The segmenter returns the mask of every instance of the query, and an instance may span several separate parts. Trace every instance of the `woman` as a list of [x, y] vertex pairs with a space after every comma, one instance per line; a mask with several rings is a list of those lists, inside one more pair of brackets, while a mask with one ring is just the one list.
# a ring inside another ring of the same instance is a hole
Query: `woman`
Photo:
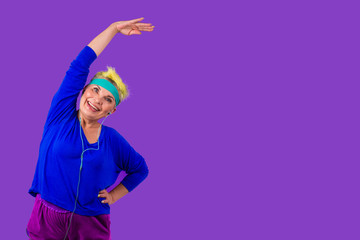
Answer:
[[[115, 112], [117, 107], [128, 95], [127, 87], [112, 67], [106, 71], [97, 73], [88, 85], [84, 87], [89, 71], [90, 66], [117, 33], [128, 35], [141, 34], [141, 31], [152, 31], [154, 27], [149, 23], [140, 23], [144, 18], [139, 18], [132, 20], [115, 22], [91, 41], [79, 54], [71, 64], [60, 87], [52, 101], [45, 125], [39, 152], [39, 156], [33, 181], [29, 193], [36, 198], [30, 219], [27, 225], [27, 235], [32, 239], [111, 239], [110, 232], [110, 205], [113, 204], [141, 183], [148, 176], [148, 168], [143, 157], [133, 149], [125, 139], [114, 129], [100, 124], [98, 120]], [[121, 170], [127, 172], [126, 176], [119, 185], [109, 192], [105, 189], [114, 184]], [[82, 90], [79, 109], [76, 111], [76, 100]]]

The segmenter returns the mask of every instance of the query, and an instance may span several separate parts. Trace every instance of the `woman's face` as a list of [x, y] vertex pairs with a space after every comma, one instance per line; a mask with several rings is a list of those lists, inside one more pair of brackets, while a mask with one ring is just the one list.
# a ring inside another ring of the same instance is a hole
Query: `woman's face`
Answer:
[[83, 116], [90, 120], [97, 120], [108, 115], [109, 111], [112, 113], [116, 111], [116, 103], [114, 98], [112, 94], [106, 89], [98, 85], [94, 84], [87, 85], [87, 87], [82, 96], [80, 100], [80, 111]]

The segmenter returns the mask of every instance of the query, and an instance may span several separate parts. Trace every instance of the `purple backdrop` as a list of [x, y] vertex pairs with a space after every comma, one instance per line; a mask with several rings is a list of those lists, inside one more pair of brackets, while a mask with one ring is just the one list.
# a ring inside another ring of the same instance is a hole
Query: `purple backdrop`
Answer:
[[[358, 4], [353, 1], [226, 1], [112, 1], [64, 1], [7, 1], [1, 4], [1, 61], [2, 85], [1, 144], [2, 150], [0, 179], [2, 192], [1, 203], [1, 239], [26, 239], [25, 230], [35, 199], [27, 193], [33, 179], [43, 127], [52, 98], [59, 86], [71, 62], [86, 45], [112, 22], [143, 17], [155, 26], [155, 31], [133, 36], [117, 35], [91, 67], [90, 77], [108, 66], [114, 66], [130, 89], [131, 95], [104, 124], [116, 128], [146, 160], [150, 171], [148, 178], [132, 192], [111, 206], [112, 239], [141, 240], [213, 239], [278, 240], [360, 239], [359, 220], [359, 24]], [[121, 173], [117, 183], [123, 178]]]

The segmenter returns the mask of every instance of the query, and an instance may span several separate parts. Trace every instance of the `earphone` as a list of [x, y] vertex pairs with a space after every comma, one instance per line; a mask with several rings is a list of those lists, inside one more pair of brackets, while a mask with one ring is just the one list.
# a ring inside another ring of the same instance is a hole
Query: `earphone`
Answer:
[[[71, 215], [70, 220], [69, 226], [65, 235], [64, 240], [66, 240], [67, 235], [70, 228], [73, 215], [76, 209], [76, 205], [78, 197], [80, 183], [82, 166], [83, 164], [83, 154], [88, 150], [99, 150], [99, 145], [100, 139], [99, 141], [100, 134], [100, 130], [102, 125], [105, 120], [111, 113], [110, 111], [106, 117], [105, 117], [100, 126], [98, 132], [98, 137], [97, 139], [98, 145], [97, 149], [93, 148], [88, 148], [84, 150], [84, 146], [81, 129], [82, 129], [81, 122], [81, 115], [79, 120], [80, 126], [80, 136], [82, 144], [81, 162], [79, 172], [79, 177], [77, 189], [77, 193], [75, 201], [74, 209]], [[30, 239], [32, 239], [31, 238], [28, 233], [27, 228], [26, 229], [26, 233]]]
[[82, 144], [82, 150], [83, 150], [81, 154], [81, 162], [79, 172], [79, 178], [78, 182], [77, 193], [75, 201], [74, 209], [70, 218], [70, 221], [69, 226], [67, 230], [66, 234], [64, 238], [64, 240], [66, 239], [68, 232], [70, 228], [73, 215], [76, 209], [76, 205], [78, 197], [80, 183], [81, 173], [83, 162], [83, 154], [88, 150], [99, 150], [99, 145], [100, 139], [99, 141], [100, 131], [101, 127], [106, 118], [112, 113], [110, 111], [108, 114], [102, 122], [99, 128], [98, 133], [98, 137], [97, 139], [98, 145], [97, 149], [93, 148], [88, 148], [84, 150], [84, 144], [83, 142], [81, 128], [82, 130], [81, 121], [81, 115], [79, 120], [80, 126], [80, 136]]

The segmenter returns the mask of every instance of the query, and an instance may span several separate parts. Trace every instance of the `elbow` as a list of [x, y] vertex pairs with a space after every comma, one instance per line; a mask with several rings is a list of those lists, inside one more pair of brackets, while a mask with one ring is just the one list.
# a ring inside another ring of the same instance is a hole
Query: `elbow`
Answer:
[[142, 167], [142, 171], [141, 171], [144, 176], [144, 180], [148, 175], [149, 173], [149, 169], [148, 166], [144, 160], [144, 163]]
[[147, 178], [147, 177], [149, 173], [149, 171], [147, 167], [146, 167], [143, 172], [143, 177], [144, 175], [143, 179]]

